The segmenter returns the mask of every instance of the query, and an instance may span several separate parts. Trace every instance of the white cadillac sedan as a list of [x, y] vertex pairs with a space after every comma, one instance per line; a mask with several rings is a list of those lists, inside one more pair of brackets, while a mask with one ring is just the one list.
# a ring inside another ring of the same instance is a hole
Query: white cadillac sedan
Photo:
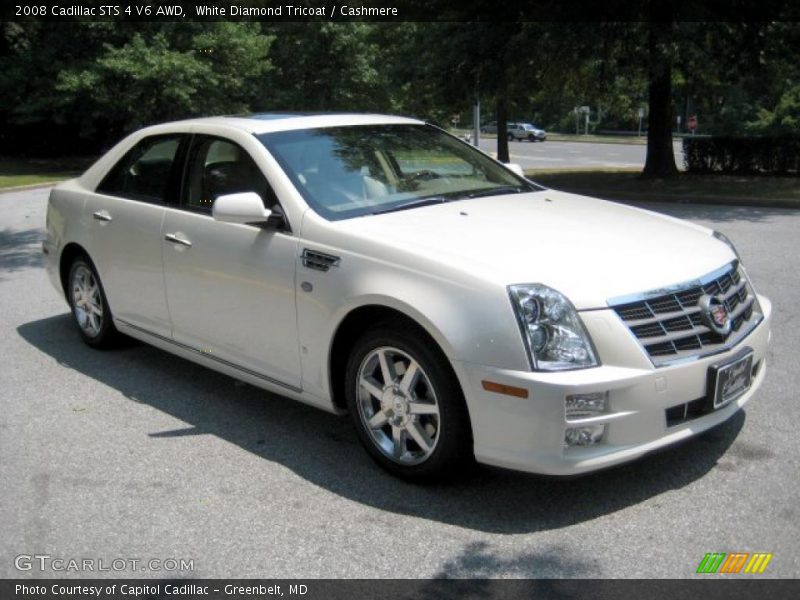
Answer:
[[724, 235], [680, 220], [625, 206], [545, 189], [522, 178], [520, 168], [500, 163], [441, 130], [416, 120], [389, 116], [268, 114], [183, 121], [146, 128], [124, 139], [79, 178], [56, 186], [49, 198], [45, 247], [50, 278], [69, 303], [80, 335], [92, 347], [108, 347], [122, 333], [257, 386], [335, 413], [349, 412], [363, 446], [380, 465], [400, 476], [419, 478], [445, 474], [472, 460], [529, 472], [562, 475], [582, 473], [617, 464], [687, 438], [725, 421], [748, 402], [765, 377], [771, 304], [755, 293], [735, 249]]

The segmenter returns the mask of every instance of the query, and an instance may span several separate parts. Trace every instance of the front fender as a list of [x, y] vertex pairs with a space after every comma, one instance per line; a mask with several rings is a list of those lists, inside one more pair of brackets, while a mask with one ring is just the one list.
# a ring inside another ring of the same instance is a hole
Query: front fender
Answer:
[[432, 274], [428, 268], [424, 271], [381, 260], [375, 257], [314, 244], [315, 249], [340, 256], [339, 266], [321, 273], [298, 265], [298, 332], [303, 372], [304, 391], [325, 398], [331, 398], [328, 368], [334, 336], [340, 325], [352, 311], [365, 306], [381, 306], [395, 310], [412, 319], [430, 334], [451, 362], [466, 362], [520, 370], [529, 369], [524, 347], [506, 290], [501, 286]]

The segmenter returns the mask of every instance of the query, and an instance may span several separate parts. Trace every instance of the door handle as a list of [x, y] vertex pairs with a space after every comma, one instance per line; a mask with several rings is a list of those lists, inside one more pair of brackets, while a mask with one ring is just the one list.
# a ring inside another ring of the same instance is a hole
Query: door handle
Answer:
[[111, 222], [112, 218], [110, 214], [105, 210], [101, 210], [93, 213], [93, 219], [103, 222]]
[[171, 243], [176, 244], [182, 245], [187, 247], [191, 247], [192, 245], [191, 241], [185, 238], [180, 236], [180, 234], [176, 233], [170, 233], [165, 235], [165, 240]]

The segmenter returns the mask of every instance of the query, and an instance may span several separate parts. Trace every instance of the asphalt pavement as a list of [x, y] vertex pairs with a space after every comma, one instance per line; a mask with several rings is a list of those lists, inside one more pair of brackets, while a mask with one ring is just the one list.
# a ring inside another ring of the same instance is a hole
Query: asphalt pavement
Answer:
[[[569, 142], [555, 141], [536, 142], [520, 141], [509, 142], [510, 160], [519, 164], [525, 169], [592, 169], [603, 168], [614, 169], [641, 168], [645, 162], [646, 146], [637, 144]], [[492, 154], [496, 154], [497, 139], [481, 138], [481, 149]], [[683, 155], [681, 141], [673, 142], [676, 163], [679, 169], [683, 169]]]
[[[797, 367], [800, 321], [793, 313], [800, 286], [795, 268], [800, 214], [792, 210], [731, 207], [649, 205], [655, 209], [720, 229], [737, 244], [757, 289], [774, 301], [773, 337], [765, 384], [746, 409], [718, 428], [684, 444], [623, 467], [576, 479], [553, 479], [480, 468], [469, 478], [450, 484], [412, 485], [391, 477], [373, 465], [359, 446], [348, 421], [264, 392], [142, 344], [103, 353], [84, 346], [73, 327], [64, 300], [53, 290], [42, 268], [40, 248], [47, 190], [0, 193], [0, 560], [0, 577], [111, 576], [420, 578], [425, 577], [691, 577], [707, 552], [773, 552], [765, 577], [797, 577], [800, 573], [798, 434], [800, 377]], [[16, 568], [17, 557], [34, 555], [125, 562], [122, 571], [79, 572]]]

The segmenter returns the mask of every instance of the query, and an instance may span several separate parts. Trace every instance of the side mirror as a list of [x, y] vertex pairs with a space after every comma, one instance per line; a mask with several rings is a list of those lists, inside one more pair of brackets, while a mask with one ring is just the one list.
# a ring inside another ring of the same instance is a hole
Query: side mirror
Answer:
[[212, 216], [216, 221], [243, 224], [263, 224], [267, 222], [273, 212], [268, 209], [264, 208], [263, 202], [260, 196], [253, 191], [219, 196], [212, 205]]
[[505, 163], [506, 168], [513, 172], [521, 177], [525, 178], [525, 174], [520, 164], [514, 163]]

